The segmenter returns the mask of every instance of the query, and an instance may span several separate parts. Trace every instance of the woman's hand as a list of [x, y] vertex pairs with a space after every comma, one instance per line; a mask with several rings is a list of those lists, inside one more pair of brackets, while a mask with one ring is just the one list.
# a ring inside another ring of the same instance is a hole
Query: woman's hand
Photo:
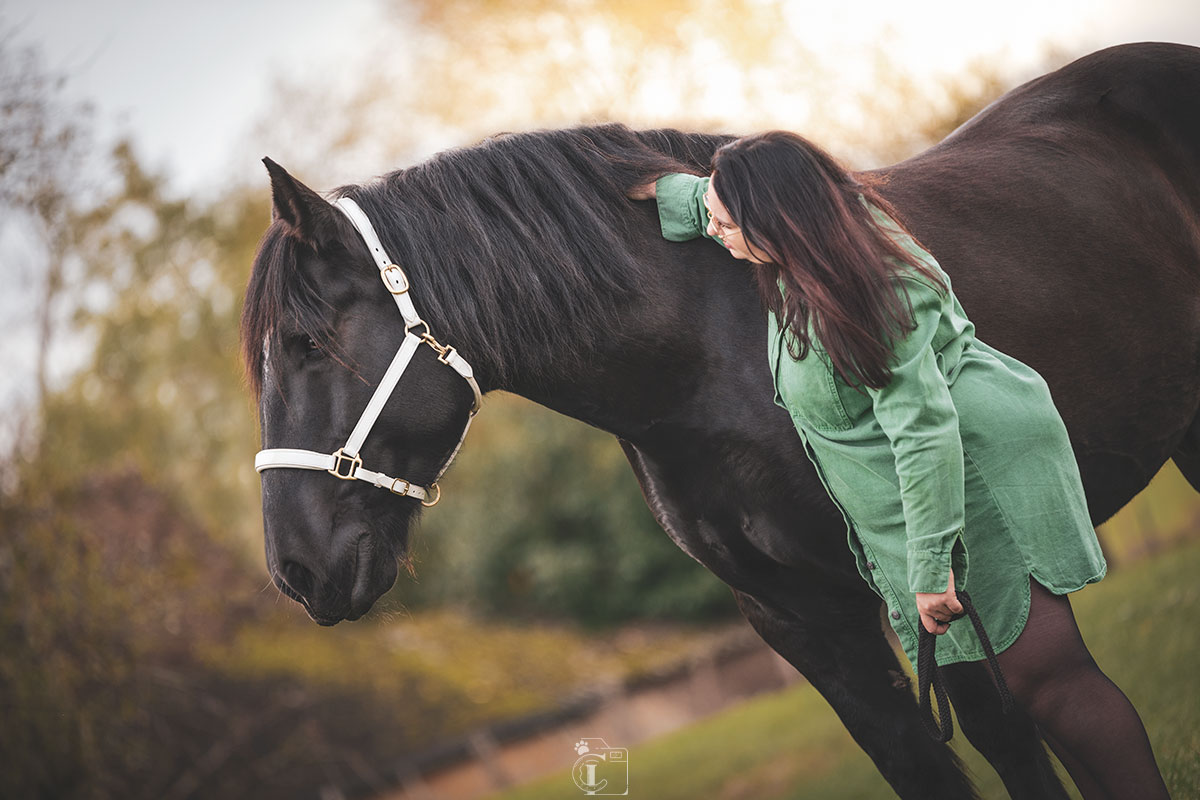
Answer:
[[652, 181], [648, 183], [634, 187], [627, 192], [627, 196], [633, 200], [647, 200], [656, 198], [656, 181]]
[[956, 595], [953, 572], [951, 569], [947, 591], [942, 593], [916, 593], [915, 596], [921, 624], [931, 633], [940, 635], [947, 631], [951, 620], [962, 614], [963, 608]]

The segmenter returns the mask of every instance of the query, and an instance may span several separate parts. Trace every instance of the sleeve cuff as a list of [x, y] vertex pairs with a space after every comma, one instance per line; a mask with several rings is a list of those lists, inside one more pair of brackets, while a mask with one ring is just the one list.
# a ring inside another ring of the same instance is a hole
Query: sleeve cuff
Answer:
[[674, 173], [663, 176], [656, 181], [656, 192], [662, 236], [669, 241], [686, 241], [702, 236], [708, 221], [701, 212], [703, 205], [702, 197], [710, 179], [684, 173]]
[[910, 541], [907, 556], [907, 567], [909, 590], [914, 593], [942, 593], [948, 590], [950, 568], [954, 571], [956, 592], [967, 588], [968, 556], [960, 527], [946, 540], [949, 550], [943, 549], [931, 550], [924, 546], [915, 549]]

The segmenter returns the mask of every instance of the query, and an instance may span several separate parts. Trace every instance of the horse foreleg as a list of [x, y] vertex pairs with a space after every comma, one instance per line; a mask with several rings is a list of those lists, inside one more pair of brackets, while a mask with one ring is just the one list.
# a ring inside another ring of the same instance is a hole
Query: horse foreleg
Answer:
[[976, 662], [951, 665], [940, 668], [954, 707], [960, 728], [970, 742], [996, 770], [1013, 800], [1067, 800], [1068, 795], [1054, 770], [1033, 720], [1018, 706], [1006, 715], [1002, 711], [999, 693], [984, 664]]
[[734, 594], [744, 616], [767, 643], [801, 672], [831, 705], [851, 735], [900, 797], [906, 800], [960, 800], [977, 797], [952, 750], [931, 738], [918, 718], [918, 708], [905, 673], [883, 635], [879, 621], [879, 606], [869, 598], [848, 600], [844, 592], [822, 591], [808, 582], [805, 595], [795, 607], [805, 609], [804, 616], [735, 589]]

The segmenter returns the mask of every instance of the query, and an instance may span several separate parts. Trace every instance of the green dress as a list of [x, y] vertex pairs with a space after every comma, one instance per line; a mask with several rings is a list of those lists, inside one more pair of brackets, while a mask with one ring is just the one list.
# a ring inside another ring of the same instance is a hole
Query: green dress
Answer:
[[[968, 589], [997, 653], [1013, 643], [1025, 626], [1030, 602], [1030, 576], [1058, 595], [1102, 579], [1107, 568], [1088, 513], [1079, 472], [1066, 430], [1044, 380], [1033, 369], [979, 341], [957, 298], [908, 267], [895, 277], [896, 286], [907, 293], [917, 327], [894, 347], [891, 381], [883, 389], [859, 391], [845, 382], [817, 341], [804, 359], [792, 359], [773, 313], [768, 315], [768, 365], [774, 378], [775, 402], [787, 410], [823, 485], [846, 518], [849, 544], [862, 576], [886, 602], [889, 621], [915, 667], [919, 624], [914, 592], [945, 592], [952, 566], [957, 589]], [[707, 220], [702, 198], [709, 179], [675, 173], [657, 181], [657, 197], [663, 236], [674, 242], [703, 236]], [[943, 664], [983, 659], [983, 650], [969, 622], [955, 622], [938, 641], [937, 662]], [[895, 241], [951, 284], [933, 257], [880, 210], [872, 207], [873, 218]]]

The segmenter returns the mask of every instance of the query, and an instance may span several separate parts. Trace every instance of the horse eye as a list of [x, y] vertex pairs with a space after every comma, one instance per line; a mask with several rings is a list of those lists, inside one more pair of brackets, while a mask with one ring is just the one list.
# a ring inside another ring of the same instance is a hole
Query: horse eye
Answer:
[[303, 341], [305, 350], [304, 354], [306, 359], [321, 358], [324, 354], [323, 350], [312, 337], [306, 336]]

